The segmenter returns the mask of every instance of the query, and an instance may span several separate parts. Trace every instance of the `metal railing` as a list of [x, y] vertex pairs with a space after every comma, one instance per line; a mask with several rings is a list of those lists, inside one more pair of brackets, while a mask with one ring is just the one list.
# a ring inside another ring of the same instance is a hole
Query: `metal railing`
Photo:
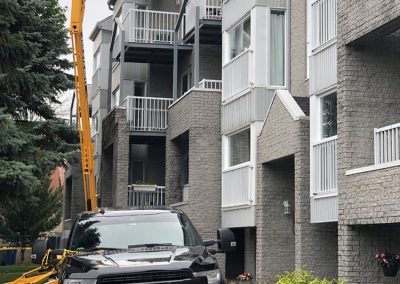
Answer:
[[196, 18], [196, 7], [199, 7], [199, 15], [200, 19], [211, 20], [222, 20], [222, 0], [189, 0], [186, 7], [185, 28], [185, 32], [187, 33], [191, 31], [195, 28]]
[[222, 89], [222, 81], [220, 80], [216, 80], [204, 79], [199, 82], [199, 89], [209, 90], [216, 91], [221, 91]]
[[[148, 43], [165, 43], [172, 44], [174, 40], [174, 30], [179, 14], [179, 13], [134, 9], [130, 9], [126, 15], [123, 22], [126, 30], [128, 32], [127, 41], [131, 42]], [[181, 34], [179, 38], [182, 38]]]
[[222, 191], [222, 208], [244, 205], [248, 205], [252, 203], [251, 197], [252, 183], [251, 172], [252, 168], [247, 164], [245, 165], [236, 167], [232, 169], [225, 170], [222, 175], [223, 182]]
[[379, 164], [396, 161], [400, 160], [400, 139], [399, 135], [400, 129], [400, 123], [395, 124], [380, 128], [374, 128], [374, 154], [375, 164]]
[[167, 127], [167, 112], [168, 108], [172, 103], [174, 99], [151, 97], [143, 97], [129, 96], [125, 99], [124, 104], [127, 110], [127, 122], [129, 125], [131, 131], [150, 131], [163, 132]]
[[239, 93], [245, 89], [250, 86], [251, 70], [252, 67], [251, 64], [252, 51], [248, 49], [237, 56], [229, 62], [224, 66], [222, 71], [223, 75], [223, 101]]
[[205, 11], [205, 19], [216, 20], [221, 20], [222, 18], [222, 14], [221, 10], [222, 4], [222, 0], [206, 0]]
[[325, 139], [321, 142], [313, 145], [313, 173], [314, 193], [321, 193], [329, 191], [337, 190], [337, 135], [329, 138]]
[[154, 191], [140, 190], [142, 186], [133, 184], [128, 186], [128, 199], [127, 203], [128, 207], [137, 206], [165, 206], [165, 186], [154, 186]]
[[336, 0], [313, 0], [311, 4], [311, 25], [312, 29], [311, 34], [311, 43], [313, 49], [318, 47], [336, 37]]

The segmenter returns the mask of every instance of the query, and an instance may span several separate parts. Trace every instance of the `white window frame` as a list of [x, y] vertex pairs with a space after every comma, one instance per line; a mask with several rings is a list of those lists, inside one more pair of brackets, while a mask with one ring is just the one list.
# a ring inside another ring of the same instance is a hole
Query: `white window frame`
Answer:
[[119, 84], [114, 90], [111, 95], [111, 109], [113, 109], [119, 106], [120, 94], [120, 89]]
[[[182, 72], [181, 79], [181, 84], [180, 82], [181, 88], [180, 96], [182, 96], [191, 89], [192, 89], [194, 85], [191, 79], [193, 80], [194, 79], [193, 76], [192, 68], [190, 66], [183, 74]], [[190, 74], [191, 72], [191, 76], [188, 76], [187, 80], [188, 80], [188, 88], [184, 93], [183, 91], [183, 87], [184, 77]]]
[[310, 130], [311, 136], [311, 141], [312, 145], [318, 144], [327, 140], [329, 140], [333, 137], [338, 136], [337, 135], [326, 138], [322, 138], [322, 132], [321, 109], [321, 98], [332, 94], [335, 93], [337, 94], [337, 90], [336, 86], [334, 86], [321, 92], [311, 96], [310, 99], [310, 112], [311, 132]]
[[[253, 29], [251, 21], [251, 14], [249, 13], [244, 16], [241, 20], [228, 30], [227, 31], [227, 49], [225, 49], [226, 53], [226, 64], [234, 60], [238, 57], [244, 52], [252, 48], [252, 44], [253, 33]], [[246, 21], [249, 20], [250, 22], [250, 45], [240, 52], [234, 57], [231, 58], [231, 32], [233, 32], [238, 26], [242, 25], [240, 36], [241, 36], [240, 42], [243, 42], [243, 25], [245, 21]]]
[[[223, 155], [223, 171], [225, 171], [243, 167], [246, 166], [251, 165], [252, 160], [252, 156], [254, 149], [252, 149], [252, 130], [251, 125], [247, 125], [247, 126], [241, 128], [235, 131], [230, 133], [223, 136], [223, 142], [224, 146]], [[249, 145], [250, 149], [249, 156], [249, 161], [238, 164], [231, 166], [230, 156], [231, 144], [231, 138], [232, 136], [241, 132], [246, 131], [244, 130], [249, 130], [250, 132], [250, 138]]]
[[93, 69], [93, 74], [97, 72], [96, 71], [100, 69], [101, 61], [101, 59], [100, 48], [98, 48], [94, 55], [93, 65], [94, 71]]
[[[289, 17], [287, 9], [279, 8], [268, 8], [267, 27], [267, 54], [267, 63], [268, 61], [267, 68], [268, 68], [267, 73], [267, 80], [269, 88], [278, 89], [286, 89], [288, 84], [289, 72], [289, 64], [288, 66], [289, 61], [288, 59], [290, 54], [289, 47], [289, 42], [288, 38], [289, 34], [289, 24], [288, 20]], [[271, 85], [271, 72], [270, 68], [271, 56], [271, 51], [270, 47], [271, 41], [270, 42], [271, 36], [271, 15], [272, 11], [277, 11], [284, 12], [285, 20], [285, 45], [285, 50], [284, 54], [285, 54], [284, 66], [285, 70], [284, 75], [284, 85]]]

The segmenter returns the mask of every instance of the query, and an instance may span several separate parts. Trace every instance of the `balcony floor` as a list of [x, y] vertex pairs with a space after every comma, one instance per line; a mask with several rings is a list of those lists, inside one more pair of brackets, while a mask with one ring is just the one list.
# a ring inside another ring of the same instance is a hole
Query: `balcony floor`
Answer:
[[[126, 43], [125, 54], [125, 61], [128, 62], [142, 63], [163, 64], [173, 64], [173, 44], [151, 43], [131, 43]], [[189, 53], [193, 50], [191, 45], [178, 45], [178, 53], [181, 54]]]

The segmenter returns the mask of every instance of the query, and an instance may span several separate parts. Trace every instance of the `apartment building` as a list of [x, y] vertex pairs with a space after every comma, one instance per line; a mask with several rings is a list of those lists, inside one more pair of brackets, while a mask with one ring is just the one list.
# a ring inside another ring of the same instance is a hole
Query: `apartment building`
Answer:
[[101, 206], [123, 208], [148, 205], [159, 206], [167, 205], [184, 210], [196, 224], [204, 239], [215, 239], [217, 229], [221, 227], [220, 205], [221, 161], [221, 65], [221, 10], [222, 2], [217, 0], [191, 1], [108, 0], [113, 16], [98, 23], [91, 35], [94, 45], [94, 60], [92, 121], [93, 137], [96, 144], [98, 188]]
[[297, 267], [305, 267], [319, 276], [331, 278], [340, 277], [347, 283], [392, 283], [382, 272], [374, 258], [376, 251], [399, 251], [400, 209], [398, 202], [399, 133], [398, 108], [400, 2], [387, 0], [351, 1], [339, 0], [227, 0], [223, 2], [207, 0], [168, 1], [146, 0], [108, 0], [114, 16], [98, 23], [91, 36], [95, 46], [95, 69], [93, 81], [93, 137], [96, 142], [98, 187], [102, 205], [123, 208], [139, 205], [167, 205], [182, 209], [188, 214], [205, 239], [215, 238], [215, 232], [220, 226], [231, 228], [236, 235], [238, 250], [223, 257], [226, 278], [233, 278], [245, 270], [255, 275], [258, 282], [273, 282], [277, 275]]

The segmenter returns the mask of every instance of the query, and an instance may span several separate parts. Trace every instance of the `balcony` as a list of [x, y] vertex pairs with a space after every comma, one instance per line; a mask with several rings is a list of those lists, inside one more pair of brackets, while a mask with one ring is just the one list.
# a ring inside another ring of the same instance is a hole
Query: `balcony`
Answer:
[[188, 42], [193, 42], [194, 32], [196, 21], [196, 7], [199, 7], [199, 22], [200, 42], [203, 43], [220, 43], [221, 39], [222, 2], [221, 0], [189, 0], [186, 7], [185, 28], [185, 37]]
[[337, 152], [336, 147], [337, 135], [329, 138], [325, 139], [321, 142], [313, 146], [313, 172], [313, 176], [314, 194], [324, 193], [337, 190]]
[[139, 185], [133, 184], [128, 186], [128, 198], [127, 205], [128, 207], [139, 206], [165, 206], [165, 186], [159, 186]]
[[224, 84], [223, 85], [223, 101], [227, 100], [235, 95], [240, 93], [250, 87], [252, 66], [251, 62], [252, 58], [252, 51], [249, 49], [247, 49], [229, 62], [223, 66], [222, 76]]
[[338, 218], [337, 178], [337, 135], [323, 140], [313, 145], [312, 150], [311, 189], [312, 194], [310, 203], [311, 209], [311, 223], [335, 222]]
[[[162, 64], [172, 64], [175, 27], [179, 14], [171, 12], [134, 9], [130, 9], [123, 18], [122, 24], [125, 30], [125, 61], [130, 62]], [[193, 47], [181, 44], [183, 36], [183, 27], [178, 32], [178, 50], [190, 51]], [[115, 43], [115, 49], [119, 48], [114, 55], [115, 58], [120, 51], [121, 53], [121, 47]]]
[[126, 105], [127, 117], [127, 122], [130, 128], [130, 131], [145, 132], [165, 132], [167, 125], [167, 115], [168, 107], [172, 104], [173, 100], [168, 98], [146, 97], [142, 97], [128, 96], [124, 102], [125, 107]]
[[252, 167], [246, 163], [246, 164], [236, 166], [223, 172], [222, 195], [222, 208], [234, 207], [238, 206], [249, 205], [253, 204], [252, 171]]
[[374, 128], [374, 155], [375, 165], [381, 164], [398, 161], [400, 160], [400, 144], [399, 146], [400, 141], [399, 137], [400, 127], [400, 123], [395, 124], [380, 128]]

